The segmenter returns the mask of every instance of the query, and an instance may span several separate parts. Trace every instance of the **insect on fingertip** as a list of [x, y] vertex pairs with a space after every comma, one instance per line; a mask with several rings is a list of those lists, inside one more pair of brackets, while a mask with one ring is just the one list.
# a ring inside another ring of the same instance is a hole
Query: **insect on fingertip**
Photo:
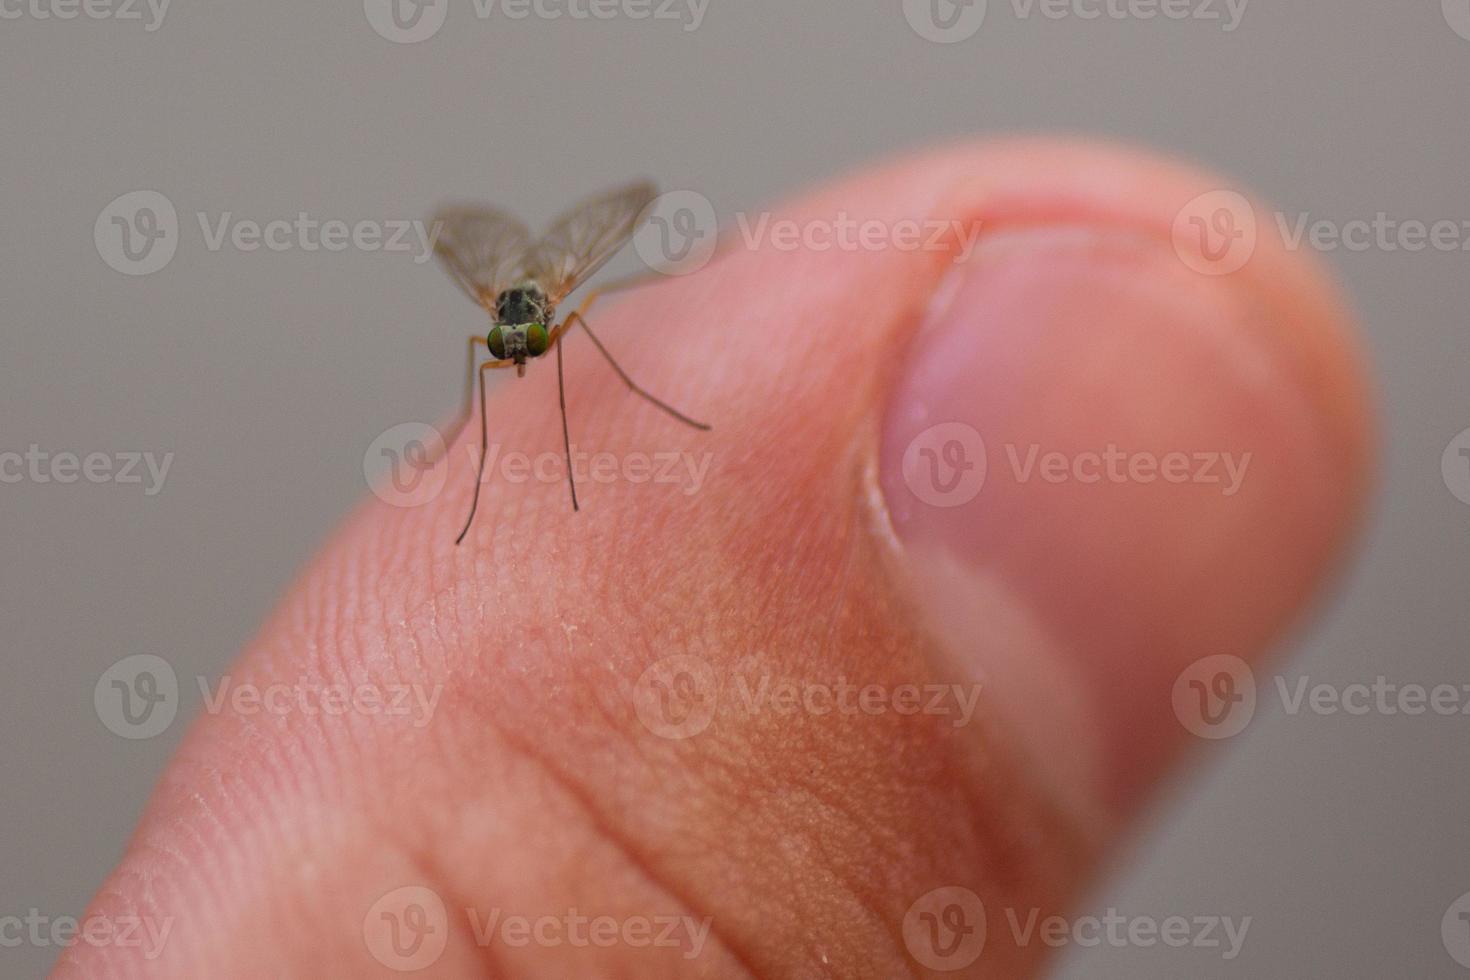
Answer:
[[[525, 376], [527, 361], [557, 350], [558, 388], [568, 479], [574, 512], [580, 512], [572, 468], [560, 339], [575, 320], [630, 389], [673, 417], [705, 432], [712, 426], [688, 418], [635, 384], [597, 337], [582, 316], [599, 294], [637, 285], [646, 279], [616, 283], [592, 290], [578, 311], [556, 324], [556, 306], [592, 276], [630, 240], [658, 193], [650, 183], [640, 181], [582, 202], [559, 217], [539, 240], [533, 239], [524, 224], [502, 211], [476, 206], [450, 208], [436, 216], [433, 224], [441, 230], [434, 249], [447, 271], [471, 300], [491, 314], [492, 328], [483, 342], [494, 359], [478, 366], [482, 446], [474, 495], [466, 523], [455, 543], [462, 543], [474, 521], [484, 471], [488, 433], [485, 386], [487, 369], [515, 366], [518, 376]], [[472, 382], [475, 363], [475, 339], [471, 338], [469, 368]], [[472, 385], [466, 389], [466, 421], [469, 417]]]

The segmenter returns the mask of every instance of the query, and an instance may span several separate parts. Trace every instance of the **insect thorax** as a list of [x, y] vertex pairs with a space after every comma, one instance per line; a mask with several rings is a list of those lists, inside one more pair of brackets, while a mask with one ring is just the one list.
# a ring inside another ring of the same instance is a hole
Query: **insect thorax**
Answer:
[[496, 305], [496, 323], [486, 340], [491, 352], [497, 359], [511, 359], [523, 364], [527, 358], [540, 356], [546, 351], [548, 344], [548, 327], [555, 313], [540, 286], [531, 281], [506, 290], [498, 297]]
[[527, 282], [505, 290], [497, 297], [496, 322], [501, 325], [546, 324], [550, 322], [552, 312], [544, 292], [539, 285], [533, 282]]

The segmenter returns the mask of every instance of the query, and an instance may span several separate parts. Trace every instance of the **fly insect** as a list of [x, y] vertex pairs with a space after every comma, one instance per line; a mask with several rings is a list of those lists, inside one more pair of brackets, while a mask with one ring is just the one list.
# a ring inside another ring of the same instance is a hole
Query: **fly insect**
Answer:
[[472, 416], [478, 348], [484, 347], [492, 359], [478, 364], [482, 435], [480, 460], [472, 506], [456, 544], [463, 541], [475, 516], [488, 446], [485, 383], [486, 371], [513, 367], [524, 377], [527, 363], [555, 349], [567, 475], [574, 511], [579, 509], [571, 463], [560, 340], [574, 324], [579, 324], [629, 389], [687, 425], [705, 431], [711, 427], [688, 417], [635, 384], [589, 327], [583, 315], [600, 296], [643, 280], [623, 281], [592, 290], [577, 310], [557, 323], [557, 305], [593, 275], [629, 241], [657, 191], [642, 181], [583, 202], [557, 218], [540, 240], [534, 240], [523, 223], [502, 211], [478, 206], [449, 207], [436, 214], [434, 224], [441, 229], [434, 250], [448, 272], [469, 298], [489, 314], [492, 324], [489, 334], [469, 336], [464, 410], [455, 437]]

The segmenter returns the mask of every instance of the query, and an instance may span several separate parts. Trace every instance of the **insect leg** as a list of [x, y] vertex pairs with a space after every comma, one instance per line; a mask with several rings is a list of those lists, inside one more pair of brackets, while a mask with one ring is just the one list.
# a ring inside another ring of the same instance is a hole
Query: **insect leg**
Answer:
[[477, 509], [486, 457], [488, 452], [488, 422], [486, 406], [485, 374], [488, 370], [510, 367], [515, 363], [512, 359], [501, 361], [488, 361], [481, 364], [479, 369], [480, 409], [482, 428], [481, 449], [471, 508], [464, 527], [456, 539], [456, 546], [462, 542], [472, 523]]
[[469, 335], [468, 340], [468, 351], [462, 411], [451, 432], [443, 441], [443, 452], [429, 461], [428, 465], [435, 465], [447, 453], [448, 449], [460, 435], [472, 416], [476, 354], [476, 345], [486, 347], [488, 354], [488, 345], [486, 337], [482, 335]]
[[569, 433], [566, 408], [565, 390], [563, 376], [563, 358], [562, 345], [557, 342], [556, 347], [558, 377], [559, 399], [564, 439], [564, 453], [567, 469], [568, 480], [574, 512], [579, 510], [576, 492], [574, 476], [570, 456]]
[[555, 336], [558, 340], [561, 334], [571, 327], [574, 321], [580, 324], [615, 371], [631, 390], [678, 420], [695, 428], [706, 431], [710, 430], [711, 426], [688, 417], [637, 385], [621, 367], [593, 332], [580, 312], [573, 312], [556, 331]]

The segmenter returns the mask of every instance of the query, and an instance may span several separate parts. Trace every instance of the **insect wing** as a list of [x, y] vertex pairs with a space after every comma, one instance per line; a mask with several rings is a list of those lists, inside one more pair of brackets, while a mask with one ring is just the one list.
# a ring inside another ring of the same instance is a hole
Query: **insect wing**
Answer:
[[443, 209], [435, 215], [431, 228], [438, 228], [435, 253], [450, 276], [474, 302], [493, 309], [496, 296], [511, 283], [525, 260], [532, 241], [529, 231], [521, 221], [501, 211], [477, 206], [460, 206]]
[[651, 183], [639, 182], [583, 202], [560, 216], [528, 255], [525, 270], [527, 276], [540, 282], [552, 303], [558, 302], [584, 282], [624, 246], [636, 230], [640, 216], [658, 194]]

